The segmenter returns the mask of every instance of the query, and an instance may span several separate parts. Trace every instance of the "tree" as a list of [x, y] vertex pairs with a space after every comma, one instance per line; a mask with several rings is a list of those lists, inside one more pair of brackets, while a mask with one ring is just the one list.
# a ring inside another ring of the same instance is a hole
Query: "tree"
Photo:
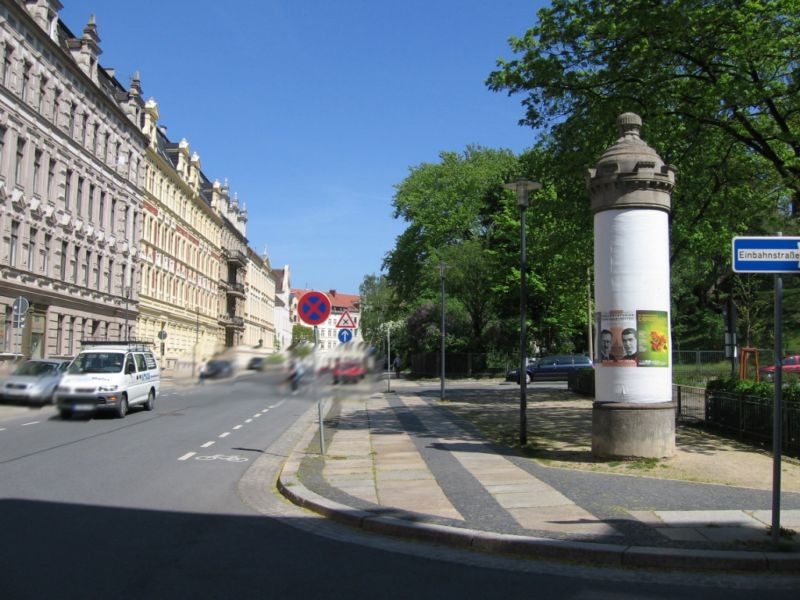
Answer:
[[[720, 307], [733, 288], [729, 242], [734, 235], [765, 235], [796, 232], [799, 224], [788, 218], [798, 200], [798, 111], [800, 104], [797, 94], [798, 1], [700, 1], [647, 2], [643, 0], [554, 1], [552, 7], [539, 11], [539, 23], [510, 44], [519, 58], [509, 61], [501, 60], [487, 82], [491, 89], [523, 94], [524, 122], [534, 127], [552, 126], [540, 136], [540, 145], [550, 151], [537, 159], [552, 159], [547, 168], [560, 199], [586, 197], [581, 180], [574, 176], [593, 164], [614, 139], [613, 123], [619, 113], [633, 110], [644, 117], [643, 137], [669, 162], [677, 166], [678, 183], [673, 194], [671, 224], [673, 332], [688, 347], [716, 346], [722, 338]], [[592, 240], [576, 231], [579, 239]]]
[[524, 94], [525, 122], [535, 128], [570, 117], [591, 114], [597, 105], [614, 107], [613, 111], [632, 110], [654, 119], [664, 118], [702, 136], [714, 131], [758, 157], [771, 167], [792, 194], [795, 208], [800, 200], [800, 62], [800, 2], [796, 0], [675, 0], [667, 3], [641, 0], [554, 0], [552, 7], [538, 11], [539, 23], [521, 38], [511, 38], [512, 50], [523, 57], [509, 61], [501, 60], [487, 82], [491, 89]]
[[292, 340], [291, 347], [294, 348], [304, 343], [315, 344], [313, 328], [296, 323], [292, 328]]

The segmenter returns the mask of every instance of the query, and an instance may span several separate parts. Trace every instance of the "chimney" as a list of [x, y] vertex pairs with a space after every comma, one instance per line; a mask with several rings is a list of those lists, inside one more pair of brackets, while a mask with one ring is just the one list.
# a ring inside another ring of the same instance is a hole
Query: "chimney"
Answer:
[[330, 291], [329, 289], [329, 293], [334, 299], [336, 296], [336, 291], [335, 289], [331, 289]]

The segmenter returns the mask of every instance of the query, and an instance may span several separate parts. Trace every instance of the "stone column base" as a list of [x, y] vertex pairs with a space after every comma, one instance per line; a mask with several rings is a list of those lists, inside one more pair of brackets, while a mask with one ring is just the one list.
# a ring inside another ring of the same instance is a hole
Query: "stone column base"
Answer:
[[675, 418], [676, 402], [670, 402], [649, 404], [631, 403], [593, 402], [592, 419], [592, 452], [594, 457], [599, 459], [622, 458], [661, 458], [675, 456]]

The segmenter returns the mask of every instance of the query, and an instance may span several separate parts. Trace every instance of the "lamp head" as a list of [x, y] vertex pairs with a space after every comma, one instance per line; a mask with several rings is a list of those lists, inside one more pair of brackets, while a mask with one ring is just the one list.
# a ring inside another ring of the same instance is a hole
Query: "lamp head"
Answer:
[[537, 182], [521, 178], [513, 182], [504, 184], [503, 187], [516, 192], [517, 204], [520, 208], [527, 208], [529, 204], [528, 199], [530, 192], [538, 190], [542, 188], [542, 184]]

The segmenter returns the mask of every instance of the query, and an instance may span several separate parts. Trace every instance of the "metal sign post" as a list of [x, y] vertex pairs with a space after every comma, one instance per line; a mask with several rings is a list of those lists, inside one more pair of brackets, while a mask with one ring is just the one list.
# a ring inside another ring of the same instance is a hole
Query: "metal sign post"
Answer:
[[318, 326], [314, 325], [314, 346], [312, 354], [312, 367], [313, 371], [312, 376], [312, 392], [317, 401], [320, 444], [320, 454], [325, 455], [324, 425], [322, 404], [322, 400], [318, 392], [317, 379], [317, 357], [318, 335]]
[[773, 423], [773, 476], [771, 537], [773, 544], [777, 546], [780, 540], [780, 498], [783, 420], [782, 395], [782, 308], [783, 282], [781, 273], [800, 273], [800, 237], [783, 237], [779, 231], [777, 237], [735, 237], [732, 242], [733, 254], [733, 271], [739, 273], [774, 273], [774, 316], [775, 326], [774, 347], [775, 361]]

